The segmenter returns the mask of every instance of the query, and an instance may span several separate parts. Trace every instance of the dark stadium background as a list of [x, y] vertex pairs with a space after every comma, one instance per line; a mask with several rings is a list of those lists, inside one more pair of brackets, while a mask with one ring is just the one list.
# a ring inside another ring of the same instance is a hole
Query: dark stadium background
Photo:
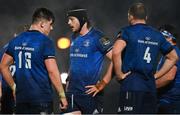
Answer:
[[[147, 7], [149, 11], [149, 17], [148, 24], [152, 25], [153, 27], [157, 27], [162, 24], [166, 24], [166, 23], [175, 25], [177, 28], [180, 35], [180, 12], [179, 8], [180, 0], [0, 0], [0, 47], [2, 48], [4, 44], [6, 44], [12, 38], [13, 34], [17, 29], [20, 26], [31, 23], [31, 16], [35, 8], [40, 7], [46, 7], [50, 9], [54, 12], [56, 19], [55, 23], [54, 28], [50, 35], [54, 42], [55, 45], [58, 38], [63, 37], [69, 37], [71, 32], [66, 23], [67, 22], [66, 17], [66, 10], [71, 7], [79, 5], [84, 7], [88, 9], [90, 19], [93, 25], [97, 27], [103, 31], [107, 36], [113, 39], [120, 28], [128, 24], [127, 19], [127, 12], [128, 8], [132, 3], [137, 2], [143, 2]], [[116, 108], [118, 100], [118, 93], [119, 83], [114, 78], [110, 83], [105, 89], [104, 94], [105, 94], [104, 99], [105, 104], [104, 105], [104, 113], [112, 113], [116, 112]], [[69, 52], [69, 49], [61, 50], [56, 47], [57, 57], [59, 68], [61, 72], [68, 72], [68, 66], [69, 60], [68, 56]], [[56, 95], [55, 96], [55, 103], [56, 101], [55, 108], [56, 106], [55, 112], [58, 112], [57, 106]], [[104, 64], [103, 68], [106, 69], [108, 62], [107, 59]], [[177, 40], [179, 46], [180, 42], [180, 36]]]

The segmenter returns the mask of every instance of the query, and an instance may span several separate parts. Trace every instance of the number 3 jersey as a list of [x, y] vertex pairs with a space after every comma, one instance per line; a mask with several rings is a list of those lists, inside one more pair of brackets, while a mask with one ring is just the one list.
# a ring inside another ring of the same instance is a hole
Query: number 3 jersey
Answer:
[[[0, 74], [0, 78], [2, 81], [2, 92], [3, 90], [5, 91], [9, 90], [8, 91], [10, 90], [11, 92], [11, 90], [9, 86], [6, 82], [2, 77], [1, 72]], [[9, 43], [7, 43], [7, 44], [3, 46], [3, 47], [0, 51], [0, 60], [2, 60], [3, 55], [6, 51], [8, 47]], [[14, 80], [15, 78], [14, 73], [15, 75], [16, 68], [14, 64], [14, 63], [11, 65], [10, 65], [9, 69], [13, 78]]]
[[15, 38], [11, 41], [10, 42], [8, 48], [6, 52], [8, 55], [12, 56], [15, 62], [16, 70], [15, 74], [16, 78], [16, 84], [17, 88], [16, 93], [16, 102], [48, 102], [52, 101], [52, 89], [50, 81], [47, 70], [45, 64], [45, 59], [52, 58], [56, 57], [55, 56], [55, 50], [52, 42], [47, 36], [37, 31], [34, 30], [30, 31], [24, 32]]
[[122, 68], [123, 72], [127, 72], [130, 71], [132, 72], [127, 78], [123, 80], [122, 84], [121, 89], [127, 91], [140, 91], [155, 92], [156, 90], [155, 85], [155, 81], [154, 76], [158, 59], [158, 55], [160, 52], [164, 55], [165, 55], [170, 52], [173, 48], [170, 43], [168, 43], [165, 39], [160, 33], [160, 32], [145, 24], [135, 24], [137, 25], [132, 25], [124, 28], [122, 29], [120, 34], [118, 35], [122, 36], [120, 38], [126, 42], [126, 47], [123, 52], [122, 61]]
[[70, 51], [70, 75], [68, 91], [70, 93], [77, 93], [84, 94], [86, 90], [85, 86], [89, 85], [93, 85], [97, 83], [97, 82], [100, 78], [100, 74], [102, 66], [103, 61], [106, 54], [112, 48], [112, 44], [110, 40], [107, 38], [103, 36], [102, 32], [99, 31], [93, 28], [85, 35], [83, 36], [77, 36], [73, 35], [72, 37], [72, 41]]

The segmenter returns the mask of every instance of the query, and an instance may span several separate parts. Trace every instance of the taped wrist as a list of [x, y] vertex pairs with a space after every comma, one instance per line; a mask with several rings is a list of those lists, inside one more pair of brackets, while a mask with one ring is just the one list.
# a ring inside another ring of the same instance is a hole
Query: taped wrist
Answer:
[[107, 83], [103, 80], [102, 80], [96, 84], [95, 87], [100, 91], [105, 87]]
[[11, 88], [14, 92], [16, 89], [16, 84], [14, 83], [11, 87]]
[[64, 91], [60, 91], [58, 95], [59, 95], [60, 98], [66, 98]]

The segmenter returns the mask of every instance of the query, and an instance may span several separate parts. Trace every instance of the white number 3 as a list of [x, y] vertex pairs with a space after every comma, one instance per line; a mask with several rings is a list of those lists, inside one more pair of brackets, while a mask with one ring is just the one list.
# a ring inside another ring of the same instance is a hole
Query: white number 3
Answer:
[[151, 58], [151, 53], [149, 52], [150, 48], [151, 47], [147, 47], [144, 54], [144, 60], [146, 60], [148, 64], [149, 62], [150, 64]]

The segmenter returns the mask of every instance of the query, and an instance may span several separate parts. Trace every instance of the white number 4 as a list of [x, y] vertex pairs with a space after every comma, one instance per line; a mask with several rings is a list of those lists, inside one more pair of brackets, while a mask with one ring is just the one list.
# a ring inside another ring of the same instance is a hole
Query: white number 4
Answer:
[[150, 48], [151, 47], [147, 47], [144, 54], [144, 60], [146, 60], [148, 64], [149, 62], [150, 64], [151, 58], [151, 53], [149, 52]]

